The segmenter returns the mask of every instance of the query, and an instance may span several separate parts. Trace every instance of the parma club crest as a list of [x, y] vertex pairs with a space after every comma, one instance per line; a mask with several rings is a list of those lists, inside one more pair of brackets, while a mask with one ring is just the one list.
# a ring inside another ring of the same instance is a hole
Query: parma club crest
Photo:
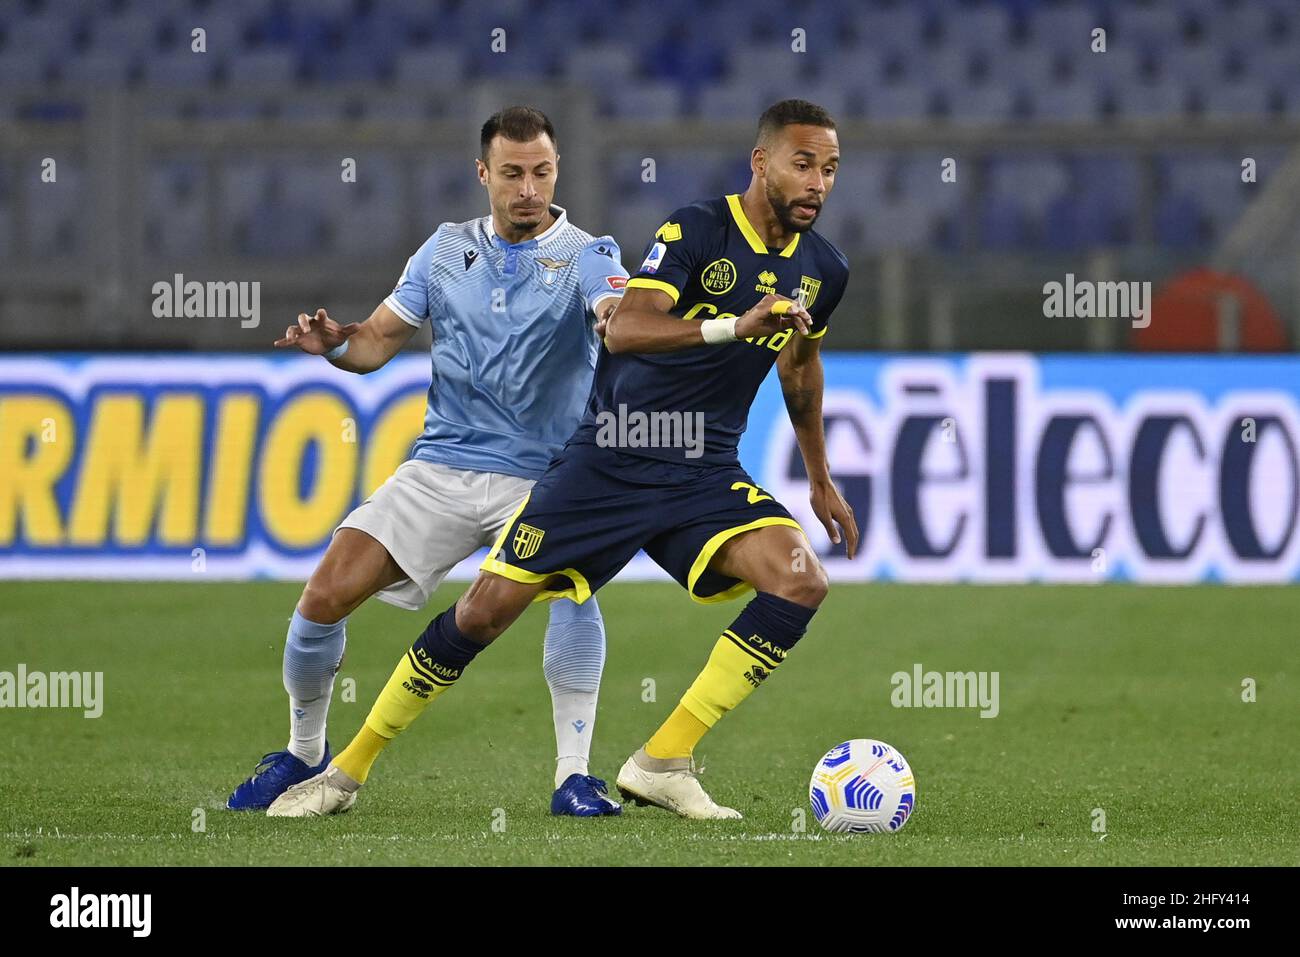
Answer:
[[513, 550], [518, 559], [525, 560], [535, 555], [539, 548], [545, 531], [521, 522], [517, 528], [512, 544]]

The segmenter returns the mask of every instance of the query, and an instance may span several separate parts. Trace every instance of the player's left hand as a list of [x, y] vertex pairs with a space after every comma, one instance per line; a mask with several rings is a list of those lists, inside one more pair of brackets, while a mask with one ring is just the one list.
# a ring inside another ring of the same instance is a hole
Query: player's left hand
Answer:
[[811, 486], [810, 502], [814, 513], [825, 529], [832, 542], [838, 545], [841, 541], [841, 529], [846, 543], [847, 556], [850, 560], [855, 557], [859, 540], [859, 533], [853, 511], [833, 482], [827, 481], [815, 483]]
[[603, 342], [610, 318], [619, 304], [619, 300], [608, 296], [599, 306], [596, 316], [597, 320], [594, 327], [596, 335]]

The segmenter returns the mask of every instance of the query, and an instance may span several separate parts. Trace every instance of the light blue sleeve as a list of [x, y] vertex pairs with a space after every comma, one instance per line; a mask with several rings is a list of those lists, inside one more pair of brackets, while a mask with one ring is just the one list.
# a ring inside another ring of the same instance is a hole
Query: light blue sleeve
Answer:
[[628, 275], [621, 263], [621, 254], [618, 244], [608, 235], [591, 240], [580, 252], [578, 262], [581, 291], [584, 302], [589, 310], [594, 311], [602, 300], [611, 296], [618, 298], [622, 296]]
[[392, 293], [384, 300], [385, 304], [407, 323], [418, 328], [428, 319], [431, 310], [430, 293], [430, 276], [431, 266], [439, 233], [435, 231], [408, 261]]

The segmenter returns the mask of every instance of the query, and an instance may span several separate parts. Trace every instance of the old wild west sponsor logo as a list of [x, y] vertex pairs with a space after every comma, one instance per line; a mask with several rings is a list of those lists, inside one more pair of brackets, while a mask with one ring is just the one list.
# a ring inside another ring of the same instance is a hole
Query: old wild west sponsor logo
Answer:
[[721, 295], [731, 290], [736, 282], [737, 273], [736, 268], [730, 259], [723, 258], [714, 261], [707, 265], [701, 273], [700, 282], [705, 290], [714, 295]]

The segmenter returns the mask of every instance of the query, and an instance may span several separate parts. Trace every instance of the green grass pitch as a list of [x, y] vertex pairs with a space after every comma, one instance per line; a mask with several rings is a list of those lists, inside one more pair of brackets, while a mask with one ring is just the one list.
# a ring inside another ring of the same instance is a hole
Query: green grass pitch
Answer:
[[[279, 670], [285, 625], [300, 588], [289, 584], [0, 583], [0, 670], [104, 671], [104, 712], [97, 720], [66, 710], [0, 710], [0, 860], [7, 865], [493, 864], [892, 865], [1223, 865], [1300, 863], [1296, 822], [1300, 681], [1295, 630], [1300, 604], [1295, 588], [836, 585], [804, 642], [770, 681], [710, 734], [699, 750], [707, 789], [746, 814], [742, 822], [689, 822], [652, 808], [628, 808], [619, 819], [554, 819], [547, 813], [554, 755], [549, 699], [540, 668], [545, 610], [536, 606], [383, 756], [351, 813], [326, 820], [288, 821], [224, 811], [224, 798], [263, 752], [284, 747], [287, 717]], [[608, 779], [668, 712], [740, 605], [696, 606], [671, 584], [614, 584], [600, 593], [609, 642], [592, 769]], [[807, 780], [818, 756], [851, 736], [887, 740], [909, 757], [918, 781], [917, 811], [901, 834], [852, 837], [823, 835], [807, 810]], [[330, 734], [336, 750], [348, 742], [396, 659], [430, 617], [371, 602], [354, 614], [341, 678], [355, 680], [355, 700], [336, 688]], [[926, 670], [999, 672], [1000, 715], [982, 719], [975, 710], [894, 708], [889, 677], [920, 662]], [[427, 612], [444, 608], [464, 586], [442, 588]], [[1242, 701], [1245, 678], [1257, 682], [1257, 701]], [[1105, 813], [1105, 834], [1093, 830], [1096, 808]]]

